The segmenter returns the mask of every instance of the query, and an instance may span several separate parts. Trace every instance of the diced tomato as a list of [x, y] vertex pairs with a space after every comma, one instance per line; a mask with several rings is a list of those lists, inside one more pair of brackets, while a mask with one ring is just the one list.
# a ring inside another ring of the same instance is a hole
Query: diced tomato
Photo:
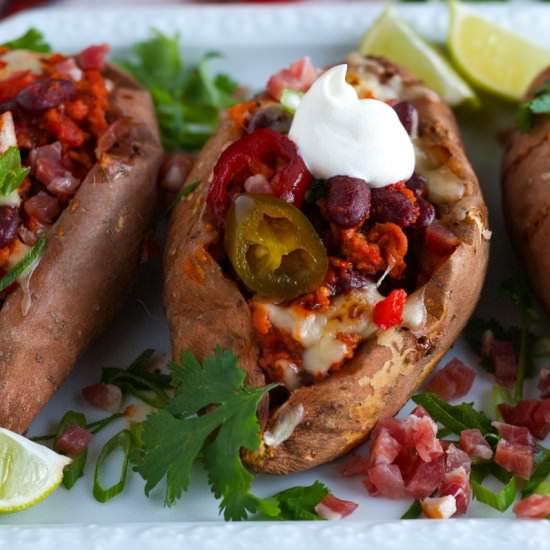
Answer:
[[514, 507], [514, 512], [519, 518], [542, 519], [550, 516], [550, 496], [535, 494], [533, 494], [528, 497], [516, 503]]
[[93, 45], [88, 47], [81, 52], [78, 57], [78, 61], [81, 68], [85, 70], [95, 70], [102, 71], [105, 67], [105, 59], [107, 54], [111, 49], [109, 45], [105, 44], [98, 45]]
[[418, 461], [416, 468], [410, 478], [406, 483], [406, 490], [407, 494], [415, 498], [421, 498], [431, 496], [438, 489], [442, 482], [444, 474], [444, 456], [440, 457], [429, 462]]
[[539, 379], [537, 386], [540, 391], [542, 399], [550, 398], [550, 368], [542, 368], [540, 372]]
[[87, 136], [73, 120], [68, 117], [58, 109], [48, 109], [41, 118], [46, 129], [59, 139], [60, 142], [70, 147], [81, 147], [85, 141]]
[[383, 428], [378, 431], [372, 443], [369, 458], [369, 466], [373, 466], [377, 464], [392, 464], [402, 448], [400, 444], [390, 433], [388, 429]]
[[373, 317], [375, 324], [379, 326], [382, 330], [386, 330], [402, 322], [403, 310], [406, 302], [407, 296], [406, 292], [402, 289], [396, 289], [391, 291], [387, 297], [377, 303], [374, 308]]
[[478, 458], [485, 460], [489, 460], [493, 457], [493, 452], [491, 447], [488, 443], [479, 429], [469, 429], [461, 431], [459, 447], [471, 457]]
[[315, 508], [315, 512], [321, 517], [328, 520], [335, 520], [342, 519], [353, 513], [358, 506], [358, 504], [354, 502], [340, 499], [329, 493]]
[[267, 83], [267, 91], [275, 100], [280, 100], [284, 89], [289, 89], [303, 92], [307, 91], [319, 75], [319, 71], [312, 63], [310, 58], [306, 56], [292, 64], [287, 68], [280, 71], [272, 76]]
[[441, 369], [437, 371], [430, 381], [427, 388], [431, 392], [435, 393], [442, 399], [449, 400], [461, 397], [468, 393], [473, 383], [475, 376], [475, 372], [471, 369], [465, 366], [464, 363], [457, 358], [454, 358]]
[[499, 465], [506, 470], [515, 474], [522, 479], [526, 480], [530, 479], [534, 469], [534, 451], [532, 447], [511, 443], [502, 438], [497, 445], [494, 459], [495, 463]]
[[492, 424], [504, 439], [513, 444], [517, 444], [532, 447], [534, 450], [535, 444], [534, 439], [528, 428], [513, 425], [502, 422], [494, 421]]
[[513, 345], [511, 342], [507, 341], [493, 340], [491, 347], [490, 358], [495, 370], [495, 378], [498, 384], [509, 388], [513, 386], [516, 380], [517, 366], [517, 360]]
[[408, 446], [415, 449], [420, 457], [425, 462], [429, 462], [443, 455], [443, 450], [440, 442], [437, 438], [437, 427], [430, 416], [419, 417], [415, 415], [410, 415], [405, 421], [406, 425], [407, 439]]
[[468, 454], [451, 443], [447, 448], [446, 453], [446, 471], [449, 472], [458, 468], [463, 468], [465, 472], [469, 475], [471, 470], [471, 460]]
[[499, 410], [507, 423], [528, 428], [531, 433], [538, 439], [544, 439], [550, 432], [550, 399], [542, 400], [523, 400], [513, 406], [504, 403], [499, 405]]

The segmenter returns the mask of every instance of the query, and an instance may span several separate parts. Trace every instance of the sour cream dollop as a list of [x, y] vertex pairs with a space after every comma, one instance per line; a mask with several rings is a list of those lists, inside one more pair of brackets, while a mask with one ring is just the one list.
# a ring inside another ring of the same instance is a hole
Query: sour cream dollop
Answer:
[[411, 177], [415, 166], [415, 155], [413, 143], [393, 108], [384, 102], [376, 99], [359, 99], [353, 87], [346, 82], [347, 65], [343, 64], [328, 70], [318, 79], [304, 96], [296, 110], [288, 137], [296, 144], [303, 159], [313, 176], [320, 179], [328, 179], [335, 176], [347, 176], [363, 179], [372, 187], [383, 187]]

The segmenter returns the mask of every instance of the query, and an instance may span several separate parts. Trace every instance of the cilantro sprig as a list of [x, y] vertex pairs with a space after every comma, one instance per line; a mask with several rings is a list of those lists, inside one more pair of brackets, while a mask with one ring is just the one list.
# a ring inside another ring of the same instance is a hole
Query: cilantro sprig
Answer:
[[[244, 384], [245, 372], [238, 367], [238, 360], [232, 352], [216, 348], [213, 355], [205, 358], [202, 365], [190, 351], [182, 351], [179, 365], [171, 362], [172, 380], [176, 393], [167, 406], [147, 418], [143, 426], [141, 455], [135, 468], [146, 481], [145, 490], [147, 495], [166, 477], [165, 505], [172, 506], [189, 487], [191, 480], [191, 468], [201, 453], [204, 458], [211, 488], [216, 498], [221, 498], [220, 508], [226, 520], [241, 520], [258, 511], [258, 499], [250, 493], [253, 476], [242, 463], [240, 453], [243, 448], [253, 452], [260, 447], [260, 429], [256, 413], [257, 407], [263, 395], [275, 386], [271, 385], [260, 388], [250, 388]], [[217, 406], [199, 417], [198, 413], [211, 405]]]
[[22, 167], [19, 149], [14, 146], [8, 148], [4, 153], [0, 155], [0, 195], [6, 197], [8, 196], [18, 188], [30, 171], [30, 168]]
[[46, 53], [51, 52], [51, 47], [46, 41], [42, 32], [33, 27], [31, 27], [21, 36], [5, 43], [1, 44], [0, 47], [12, 49], [22, 49], [42, 53]]
[[546, 114], [550, 114], [550, 81], [543, 84], [535, 93], [533, 99], [530, 100], [521, 104], [516, 114], [516, 122], [521, 132], [528, 132], [534, 124], [536, 115]]
[[180, 33], [170, 37], [152, 28], [152, 37], [135, 45], [129, 58], [117, 62], [149, 90], [154, 102], [164, 145], [167, 150], [200, 148], [217, 128], [220, 112], [237, 102], [236, 93], [239, 85], [227, 75], [222, 73], [211, 76], [208, 70], [209, 62], [220, 55], [213, 52], [207, 54], [195, 65], [185, 66], [180, 53]]

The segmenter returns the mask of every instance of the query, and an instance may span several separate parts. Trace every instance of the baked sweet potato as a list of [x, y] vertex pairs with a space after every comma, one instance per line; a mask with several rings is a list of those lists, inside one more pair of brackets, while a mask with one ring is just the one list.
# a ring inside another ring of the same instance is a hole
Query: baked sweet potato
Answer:
[[[43, 253], [31, 277], [9, 288], [0, 297], [0, 426], [23, 433], [68, 374], [79, 356], [109, 323], [126, 297], [137, 272], [144, 240], [153, 218], [157, 198], [156, 179], [162, 155], [159, 132], [149, 94], [130, 77], [112, 66], [94, 67], [80, 59], [82, 72], [72, 57], [57, 56], [55, 68], [45, 75], [30, 77], [32, 81], [46, 87], [33, 96], [50, 103], [32, 111], [21, 108], [21, 100], [10, 103], [23, 162], [33, 167], [21, 187], [21, 227], [5, 247], [4, 252], [26, 246], [20, 239], [33, 240], [41, 236], [47, 239]], [[81, 76], [61, 105], [54, 106], [61, 99], [52, 92], [52, 78], [57, 87], [60, 80], [69, 81], [71, 72]], [[64, 194], [54, 183], [75, 183], [76, 188]], [[57, 116], [64, 125], [46, 125]], [[31, 201], [36, 195], [40, 188], [41, 205]], [[90, 168], [86, 165], [97, 156], [97, 160]], [[52, 142], [63, 144], [48, 149]], [[43, 174], [51, 169], [50, 178]], [[59, 118], [69, 114], [70, 120]], [[5, 90], [0, 80], [0, 92]], [[56, 208], [47, 210], [53, 204]]]
[[[371, 97], [375, 89], [381, 99], [407, 102], [414, 105], [419, 116], [418, 134], [414, 139], [417, 152], [416, 171], [428, 179], [430, 201], [435, 204], [438, 219], [428, 227], [415, 230], [406, 228], [411, 252], [404, 258], [409, 266], [388, 285], [385, 292], [398, 285], [408, 288], [411, 307], [424, 308], [421, 323], [397, 323], [385, 330], [380, 328], [353, 348], [351, 356], [321, 377], [303, 376], [295, 386], [276, 376], [265, 350], [266, 340], [258, 329], [254, 297], [236, 278], [221, 249], [222, 230], [207, 203], [212, 188], [213, 172], [222, 152], [243, 135], [241, 112], [236, 119], [233, 111], [201, 153], [187, 181], [200, 181], [198, 188], [174, 210], [171, 220], [165, 256], [165, 303], [175, 358], [184, 349], [189, 349], [202, 359], [217, 345], [230, 349], [237, 355], [251, 385], [256, 386], [275, 379], [288, 387], [271, 395], [271, 402], [263, 405], [259, 413], [264, 436], [259, 452], [244, 454], [248, 465], [256, 471], [279, 474], [302, 471], [337, 458], [364, 441], [378, 419], [396, 414], [456, 339], [471, 314], [479, 295], [487, 267], [489, 234], [486, 210], [478, 182], [467, 160], [453, 115], [439, 97], [404, 71], [385, 60], [351, 54], [348, 59], [347, 79], [363, 97]], [[301, 307], [318, 298], [318, 293], [312, 292], [291, 307]], [[255, 99], [259, 109], [274, 109], [264, 94]], [[391, 190], [404, 193], [415, 204], [421, 204], [401, 184]], [[281, 118], [271, 116], [272, 123], [279, 126]], [[322, 214], [327, 203], [317, 202]], [[342, 296], [353, 296], [354, 290], [347, 290]], [[324, 307], [320, 301], [313, 306], [322, 311]], [[286, 333], [281, 350], [290, 337]]]
[[[548, 276], [550, 269], [550, 257], [548, 253], [550, 240], [550, 191], [547, 180], [550, 176], [550, 117], [542, 115], [535, 118], [533, 127], [527, 133], [516, 129], [508, 136], [503, 162], [502, 185], [502, 204], [509, 234], [517, 253], [527, 270], [532, 286], [547, 309], [550, 310], [550, 280]], [[526, 100], [532, 99], [533, 95], [542, 85], [550, 80], [550, 68], [535, 79], [527, 93]]]

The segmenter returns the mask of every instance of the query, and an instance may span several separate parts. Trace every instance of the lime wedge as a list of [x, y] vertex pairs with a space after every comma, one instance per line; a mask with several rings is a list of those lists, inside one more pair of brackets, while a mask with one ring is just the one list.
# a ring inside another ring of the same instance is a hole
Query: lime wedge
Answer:
[[56, 453], [46, 447], [33, 442], [23, 437], [0, 427], [0, 513], [16, 512], [30, 507], [44, 499], [48, 496], [58, 487], [62, 480], [64, 467], [70, 463], [71, 459]]
[[390, 7], [385, 10], [361, 39], [358, 47], [359, 53], [382, 56], [407, 69], [440, 95], [450, 106], [456, 106], [466, 101], [477, 102], [475, 93], [438, 51], [413, 30], [407, 23], [398, 16], [394, 8]]
[[450, 4], [450, 19], [448, 37], [448, 48], [457, 66], [469, 80], [488, 92], [510, 100], [518, 100], [522, 98], [530, 84], [537, 74], [550, 65], [550, 51], [534, 45], [516, 34], [470, 12], [459, 2], [453, 0]]

